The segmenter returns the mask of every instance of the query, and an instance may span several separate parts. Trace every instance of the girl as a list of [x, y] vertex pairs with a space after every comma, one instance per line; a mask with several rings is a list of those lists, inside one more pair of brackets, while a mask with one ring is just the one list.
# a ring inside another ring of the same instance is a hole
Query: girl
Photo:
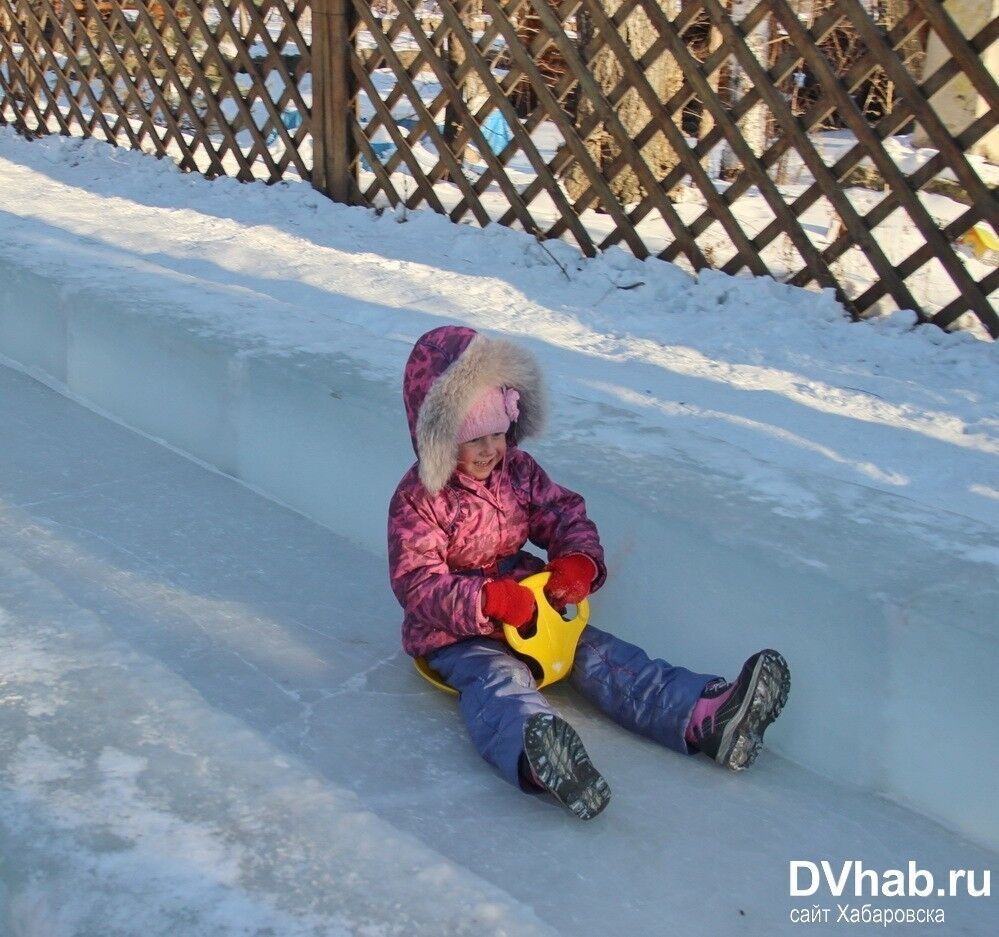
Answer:
[[[591, 762], [577, 734], [538, 691], [529, 667], [510, 652], [500, 625], [529, 626], [535, 613], [534, 595], [517, 581], [541, 570], [551, 571], [545, 594], [556, 607], [578, 603], [603, 585], [607, 573], [598, 534], [579, 495], [555, 483], [518, 442], [541, 431], [547, 407], [538, 363], [528, 351], [508, 341], [486, 337], [467, 327], [443, 326], [426, 333], [416, 342], [405, 367], [403, 396], [417, 461], [398, 484], [390, 505], [388, 531], [391, 586], [405, 612], [402, 630], [403, 647], [410, 656], [423, 657], [459, 695], [460, 708], [477, 751], [509, 781], [528, 792], [547, 792], [582, 819], [594, 818], [608, 803], [611, 791]], [[734, 683], [649, 658], [641, 649], [588, 625], [580, 637], [570, 681], [580, 693], [618, 723], [679, 752], [701, 752], [734, 771], [750, 766], [760, 751], [763, 733], [786, 703], [790, 680], [786, 660], [774, 650], [763, 650], [748, 660]], [[527, 541], [547, 552], [548, 563], [523, 549]]]

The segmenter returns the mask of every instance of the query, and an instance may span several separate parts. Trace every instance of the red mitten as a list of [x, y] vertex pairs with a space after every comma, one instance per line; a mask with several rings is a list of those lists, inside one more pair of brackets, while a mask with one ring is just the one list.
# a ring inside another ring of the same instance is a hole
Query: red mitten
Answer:
[[551, 560], [544, 568], [552, 574], [545, 588], [545, 593], [554, 606], [576, 605], [588, 596], [593, 582], [598, 572], [595, 562], [584, 554], [573, 554]]
[[482, 606], [484, 614], [488, 617], [516, 627], [521, 628], [530, 623], [535, 613], [536, 605], [534, 595], [530, 590], [511, 579], [486, 580], [482, 592]]

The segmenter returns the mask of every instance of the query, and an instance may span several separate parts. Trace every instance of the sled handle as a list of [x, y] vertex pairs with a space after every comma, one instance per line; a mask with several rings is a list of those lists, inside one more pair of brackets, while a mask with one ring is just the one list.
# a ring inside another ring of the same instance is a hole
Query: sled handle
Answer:
[[565, 619], [550, 603], [543, 590], [551, 575], [549, 571], [544, 571], [525, 578], [519, 583], [533, 592], [536, 602], [536, 623], [534, 629], [525, 635], [509, 624], [503, 625], [504, 634], [508, 643], [514, 651], [536, 663], [540, 674], [532, 666], [539, 688], [566, 678], [571, 670], [579, 638], [589, 619], [589, 599], [583, 599], [576, 607], [576, 614], [570, 619]]
[[[586, 598], [576, 606], [576, 614], [570, 619], [564, 619], [548, 600], [543, 588], [550, 578], [550, 572], [544, 571], [525, 578], [519, 582], [534, 594], [536, 605], [535, 625], [528, 635], [524, 635], [514, 626], [504, 623], [503, 630], [507, 643], [530, 667], [540, 688], [565, 678], [571, 670], [579, 638], [589, 619], [589, 603]], [[419, 674], [438, 689], [453, 696], [459, 693], [444, 681], [422, 656], [413, 661]]]

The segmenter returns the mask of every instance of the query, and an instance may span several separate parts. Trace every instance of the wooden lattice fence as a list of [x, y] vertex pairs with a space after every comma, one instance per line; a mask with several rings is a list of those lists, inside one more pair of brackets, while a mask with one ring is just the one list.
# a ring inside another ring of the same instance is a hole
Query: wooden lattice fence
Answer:
[[[428, 207], [457, 221], [506, 223], [543, 238], [564, 237], [589, 255], [618, 243], [640, 257], [657, 256], [693, 267], [775, 276], [794, 285], [833, 288], [854, 315], [900, 306], [946, 328], [969, 311], [996, 337], [999, 270], [957, 241], [977, 226], [999, 227], [995, 133], [999, 91], [987, 59], [999, 35], [993, 0], [978, 22], [954, 21], [950, 3], [926, 0], [270, 0], [0, 0], [0, 119], [27, 135], [51, 132], [84, 135], [174, 158], [186, 170], [270, 181], [300, 177], [341, 202]], [[978, 107], [957, 124], [940, 103], [957, 82]]]

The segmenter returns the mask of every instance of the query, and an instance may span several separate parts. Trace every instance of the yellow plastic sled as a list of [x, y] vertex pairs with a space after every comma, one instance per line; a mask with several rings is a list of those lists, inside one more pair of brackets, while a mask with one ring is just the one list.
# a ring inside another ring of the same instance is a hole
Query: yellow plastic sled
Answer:
[[[539, 688], [556, 682], [568, 676], [571, 670], [579, 638], [589, 619], [589, 602], [584, 599], [576, 608], [576, 615], [567, 621], [549, 603], [543, 589], [551, 574], [545, 571], [525, 578], [520, 584], [531, 590], [535, 596], [537, 608], [536, 625], [525, 634], [509, 624], [503, 624], [505, 638], [516, 654], [527, 663], [534, 675]], [[445, 683], [422, 656], [414, 661], [417, 671], [429, 682], [439, 689], [452, 695], [457, 695], [457, 691]]]

